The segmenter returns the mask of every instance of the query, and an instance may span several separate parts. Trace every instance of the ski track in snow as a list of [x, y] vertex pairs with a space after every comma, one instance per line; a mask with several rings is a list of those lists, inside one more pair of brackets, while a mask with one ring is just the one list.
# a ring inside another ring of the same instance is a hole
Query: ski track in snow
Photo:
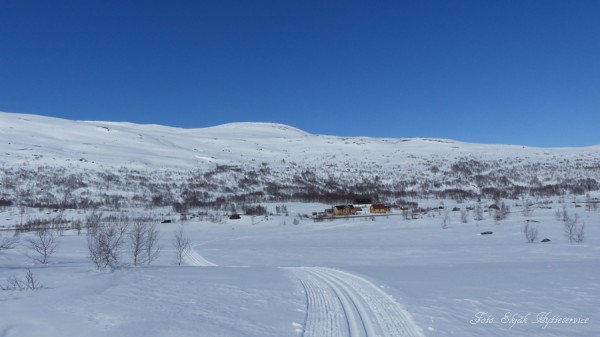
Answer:
[[191, 246], [190, 248], [183, 258], [185, 264], [193, 266], [218, 266], [218, 265], [209, 261], [203, 257], [196, 251]]
[[322, 337], [363, 336], [424, 337], [421, 329], [417, 326], [409, 313], [389, 295], [364, 278], [339, 270], [320, 267], [301, 267], [299, 268], [288, 268], [298, 277], [304, 288], [307, 299], [307, 313], [303, 337]]
[[[376, 336], [405, 337], [424, 337], [423, 333], [406, 310], [389, 295], [369, 281], [361, 277], [339, 270], [321, 267], [291, 267], [286, 269], [291, 270], [300, 281], [305, 291], [307, 302], [307, 313], [304, 325], [303, 337], [372, 337]], [[187, 265], [198, 266], [218, 266], [202, 257], [192, 246], [184, 257], [184, 261]]]

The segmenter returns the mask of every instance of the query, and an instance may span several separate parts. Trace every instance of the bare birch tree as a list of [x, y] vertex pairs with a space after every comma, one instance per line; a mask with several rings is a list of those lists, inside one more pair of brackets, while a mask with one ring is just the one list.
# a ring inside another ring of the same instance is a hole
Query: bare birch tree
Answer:
[[585, 222], [582, 221], [582, 224], [575, 229], [574, 237], [574, 241], [577, 243], [581, 243], [584, 241], [585, 237]]
[[468, 211], [465, 209], [464, 209], [460, 211], [460, 216], [462, 224], [463, 223], [468, 223]]
[[120, 261], [122, 248], [124, 244], [129, 224], [127, 219], [122, 218], [112, 222], [94, 227], [90, 227], [88, 230], [87, 240], [89, 256], [90, 259], [98, 269], [103, 269], [108, 267], [115, 268], [118, 266]]
[[442, 213], [441, 224], [441, 228], [443, 229], [447, 229], [449, 225], [450, 221], [450, 216], [449, 211], [445, 211]]
[[159, 236], [159, 232], [155, 224], [150, 224], [142, 220], [135, 221], [128, 234], [130, 241], [130, 247], [132, 258], [132, 264], [135, 266], [146, 263], [150, 264], [160, 256]]
[[56, 250], [58, 246], [58, 235], [55, 234], [53, 230], [49, 229], [43, 229], [36, 231], [34, 237], [27, 238], [26, 240], [29, 250], [33, 251], [33, 254], [26, 254], [30, 259], [36, 262], [43, 264], [47, 264], [51, 256]]
[[130, 241], [130, 246], [132, 258], [132, 264], [135, 266], [146, 262], [145, 247], [147, 243], [147, 239], [146, 224], [141, 221], [137, 221], [132, 225], [128, 234]]
[[185, 233], [184, 229], [181, 225], [178, 230], [175, 232], [174, 237], [172, 243], [175, 249], [176, 257], [176, 263], [180, 266], [183, 262], [185, 257], [189, 252], [191, 248], [189, 239]]
[[524, 224], [523, 232], [528, 243], [532, 243], [536, 241], [538, 237], [538, 227], [536, 226], [532, 226], [529, 221], [525, 221], [525, 226]]
[[156, 224], [149, 224], [146, 229], [146, 243], [145, 247], [146, 261], [149, 264], [156, 260], [160, 255], [161, 248], [159, 244], [160, 233], [157, 228]]
[[474, 209], [474, 218], [476, 221], [480, 221], [483, 220], [484, 216], [484, 211], [481, 202], [478, 202]]
[[575, 234], [577, 230], [577, 226], [579, 221], [579, 215], [576, 213], [573, 217], [569, 217], [563, 218], [564, 224], [563, 229], [564, 227], [564, 235], [568, 238], [571, 243], [573, 242], [575, 238]]

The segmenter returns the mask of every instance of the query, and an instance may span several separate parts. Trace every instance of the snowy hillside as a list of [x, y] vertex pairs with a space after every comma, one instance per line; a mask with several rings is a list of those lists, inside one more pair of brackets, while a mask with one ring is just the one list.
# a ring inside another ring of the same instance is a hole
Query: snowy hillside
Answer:
[[315, 201], [342, 201], [354, 195], [368, 195], [394, 204], [398, 198], [423, 197], [446, 197], [456, 199], [484, 197], [495, 198], [517, 198], [524, 195], [547, 196], [568, 193], [582, 194], [599, 189], [600, 173], [600, 146], [581, 148], [534, 148], [510, 145], [485, 145], [438, 139], [406, 138], [393, 139], [312, 135], [289, 126], [265, 123], [235, 123], [200, 129], [184, 129], [153, 125], [139, 125], [127, 123], [73, 121], [25, 114], [0, 113], [1, 181], [0, 198], [21, 204], [47, 206], [111, 203], [123, 206], [188, 204], [193, 206], [223, 197], [247, 201], [270, 198]]
[[75, 121], [24, 114], [0, 113], [0, 140], [3, 145], [3, 164], [17, 165], [27, 162], [34, 164], [66, 165], [70, 162], [85, 161], [106, 165], [156, 168], [165, 167], [192, 169], [208, 167], [210, 163], [239, 165], [262, 162], [277, 166], [283, 161], [311, 164], [317, 166], [325, 162], [361, 164], [377, 163], [386, 167], [426, 164], [444, 159], [455, 160], [464, 157], [485, 160], [530, 161], [583, 160], [598, 159], [600, 146], [585, 148], [563, 148], [545, 149], [506, 145], [488, 145], [464, 143], [450, 140], [415, 138], [386, 139], [358, 137], [350, 138], [312, 135], [287, 125], [263, 123], [234, 123], [200, 129], [184, 129], [155, 125], [141, 125], [126, 123]]
[[[313, 135], [283, 124], [236, 123], [201, 129], [187, 129], [124, 123], [75, 121], [0, 112], [0, 337], [126, 336], [313, 337], [380, 336], [392, 337], [563, 336], [596, 337], [600, 328], [600, 268], [600, 147], [543, 149], [518, 146], [470, 144], [450, 140], [353, 138]], [[314, 219], [307, 215], [331, 207], [333, 202], [347, 202], [357, 196], [372, 198], [393, 206], [390, 214]]]

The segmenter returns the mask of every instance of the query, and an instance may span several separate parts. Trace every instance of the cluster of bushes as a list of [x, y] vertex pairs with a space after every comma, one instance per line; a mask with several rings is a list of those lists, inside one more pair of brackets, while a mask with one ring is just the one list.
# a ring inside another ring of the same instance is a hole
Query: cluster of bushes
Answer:
[[452, 199], [460, 202], [479, 198], [492, 199], [513, 199], [525, 197], [547, 197], [570, 194], [580, 195], [600, 189], [600, 163], [563, 160], [556, 163], [523, 163], [498, 160], [480, 161], [469, 158], [463, 158], [453, 162], [437, 158], [428, 163], [430, 169], [404, 172], [402, 167], [383, 167], [377, 163], [363, 163], [356, 165], [334, 162], [319, 167], [303, 166], [296, 163], [288, 163], [275, 169], [264, 163], [243, 166], [219, 165], [207, 169], [189, 170], [162, 169], [152, 170], [120, 168], [116, 171], [110, 168], [75, 172], [66, 168], [45, 166], [35, 167], [0, 167], [0, 207], [23, 206], [62, 209], [117, 209], [131, 207], [171, 207], [180, 214], [195, 208], [224, 209], [232, 204], [293, 201], [336, 203], [345, 202], [359, 196], [368, 195], [379, 201], [391, 201], [403, 198], [435, 198]]

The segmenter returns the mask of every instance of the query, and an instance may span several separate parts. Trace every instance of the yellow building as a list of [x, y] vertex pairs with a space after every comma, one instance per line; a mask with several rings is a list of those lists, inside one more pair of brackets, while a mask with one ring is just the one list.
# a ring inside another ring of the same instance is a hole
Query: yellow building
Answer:
[[373, 204], [372, 206], [371, 204], [370, 211], [372, 213], [390, 213], [391, 211], [390, 207], [382, 204]]

